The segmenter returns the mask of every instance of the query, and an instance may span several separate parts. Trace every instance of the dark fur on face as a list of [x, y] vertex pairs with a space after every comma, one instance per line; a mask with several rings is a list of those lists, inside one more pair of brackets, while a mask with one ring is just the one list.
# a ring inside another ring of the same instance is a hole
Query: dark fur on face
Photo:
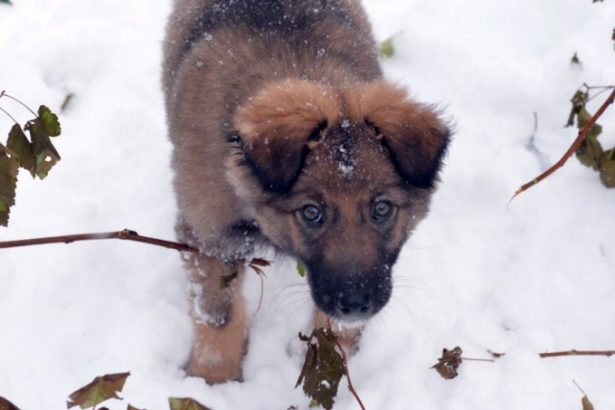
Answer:
[[334, 317], [349, 320], [368, 317], [380, 310], [388, 302], [391, 292], [391, 269], [409, 232], [426, 213], [428, 197], [433, 186], [449, 137], [449, 131], [429, 108], [410, 101], [404, 91], [383, 82], [365, 84], [359, 83], [347, 89], [337, 89], [300, 80], [289, 80], [268, 86], [250, 102], [239, 110], [235, 118], [235, 126], [241, 139], [240, 167], [247, 167], [252, 176], [238, 178], [258, 183], [266, 193], [262, 202], [248, 200], [256, 204], [256, 218], [264, 233], [279, 249], [300, 259], [307, 265], [313, 298], [321, 310]]

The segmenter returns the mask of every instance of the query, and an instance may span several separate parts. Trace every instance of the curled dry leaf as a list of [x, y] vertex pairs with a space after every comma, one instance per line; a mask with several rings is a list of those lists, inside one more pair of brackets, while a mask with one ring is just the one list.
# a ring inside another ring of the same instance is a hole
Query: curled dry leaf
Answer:
[[431, 367], [436, 370], [444, 379], [452, 379], [458, 376], [458, 369], [462, 361], [462, 356], [463, 350], [458, 346], [451, 350], [443, 349], [442, 357], [438, 359], [438, 363]]
[[91, 408], [109, 399], [120, 399], [116, 394], [121, 392], [130, 373], [123, 373], [113, 374], [96, 377], [92, 382], [72, 393], [69, 397], [67, 404], [67, 408], [78, 406], [82, 409]]

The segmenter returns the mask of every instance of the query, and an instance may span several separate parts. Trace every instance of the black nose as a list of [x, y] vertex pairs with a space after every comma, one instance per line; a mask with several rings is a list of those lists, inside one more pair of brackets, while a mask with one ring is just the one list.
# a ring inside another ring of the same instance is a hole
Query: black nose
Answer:
[[363, 315], [368, 313], [372, 307], [372, 299], [369, 293], [359, 292], [340, 293], [337, 303], [338, 310], [344, 315]]

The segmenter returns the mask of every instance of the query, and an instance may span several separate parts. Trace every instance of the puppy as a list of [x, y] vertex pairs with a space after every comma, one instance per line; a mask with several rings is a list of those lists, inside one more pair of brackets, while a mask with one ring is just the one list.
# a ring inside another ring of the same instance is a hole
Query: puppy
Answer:
[[[305, 264], [312, 297], [322, 317], [342, 323], [361, 323], [384, 308], [392, 292], [391, 270], [411, 230], [424, 218], [451, 133], [431, 107], [410, 100], [405, 90], [383, 80], [375, 42], [366, 15], [358, 0], [175, 0], [164, 46], [163, 80], [170, 138], [174, 146], [173, 165], [179, 214], [177, 228], [178, 237], [201, 251], [185, 262], [191, 274], [192, 315], [195, 328], [195, 342], [186, 371], [213, 384], [239, 378], [248, 335], [241, 288], [245, 258], [261, 247], [271, 247]], [[229, 286], [220, 286], [224, 278], [235, 278]]]

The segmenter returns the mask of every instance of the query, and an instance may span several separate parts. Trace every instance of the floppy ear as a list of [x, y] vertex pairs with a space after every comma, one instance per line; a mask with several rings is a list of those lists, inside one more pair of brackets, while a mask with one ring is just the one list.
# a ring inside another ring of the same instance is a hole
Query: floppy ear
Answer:
[[422, 188], [432, 188], [442, 164], [442, 160], [448, 146], [451, 132], [434, 111], [431, 107], [411, 101], [405, 90], [396, 87], [383, 81], [379, 81], [365, 85], [359, 94], [354, 97], [360, 102], [353, 108], [353, 116], [361, 116], [367, 122], [375, 127], [383, 143], [389, 151], [393, 162], [398, 172], [407, 183]]
[[241, 145], [247, 164], [257, 176], [265, 189], [277, 192], [288, 192], [296, 181], [302, 169], [305, 158], [310, 148], [321, 138], [321, 133], [328, 124], [334, 124], [339, 114], [339, 104], [337, 95], [323, 85], [303, 80], [285, 80], [268, 85], [251, 100], [237, 111], [234, 118], [234, 126], [241, 138]]

